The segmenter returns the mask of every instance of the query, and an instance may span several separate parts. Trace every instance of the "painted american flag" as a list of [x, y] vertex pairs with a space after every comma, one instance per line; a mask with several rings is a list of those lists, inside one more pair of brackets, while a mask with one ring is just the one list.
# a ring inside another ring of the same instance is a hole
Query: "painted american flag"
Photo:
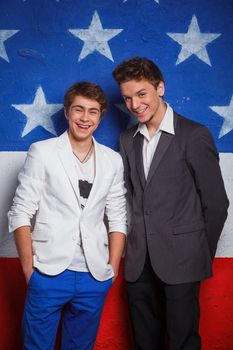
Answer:
[[[117, 150], [119, 133], [135, 121], [126, 110], [120, 98], [118, 89], [110, 74], [117, 63], [134, 55], [145, 56], [155, 61], [164, 73], [166, 85], [165, 99], [179, 113], [208, 126], [214, 137], [220, 154], [221, 166], [229, 198], [232, 203], [233, 183], [233, 70], [233, 4], [232, 0], [95, 0], [0, 0], [0, 184], [1, 188], [0, 205], [0, 256], [16, 256], [12, 237], [8, 234], [6, 214], [15, 190], [17, 174], [24, 160], [26, 152], [32, 142], [56, 136], [65, 130], [66, 124], [63, 114], [63, 95], [68, 86], [78, 80], [88, 80], [97, 82], [102, 86], [108, 97], [110, 106], [106, 115], [95, 135], [97, 140]], [[219, 243], [217, 257], [233, 257], [233, 212], [231, 203], [229, 216]]]
[[[3, 272], [9, 262], [7, 258], [17, 256], [13, 240], [7, 229], [7, 213], [17, 185], [17, 175], [24, 161], [26, 153], [31, 143], [59, 135], [67, 128], [63, 112], [63, 96], [66, 89], [76, 81], [85, 80], [94, 81], [102, 86], [109, 99], [108, 111], [95, 134], [98, 141], [117, 150], [120, 132], [136, 122], [124, 106], [119, 94], [119, 90], [110, 73], [118, 63], [133, 56], [145, 56], [155, 61], [164, 73], [166, 88], [165, 99], [178, 113], [208, 126], [213, 135], [220, 154], [221, 167], [230, 203], [229, 215], [219, 242], [215, 262], [216, 278], [204, 284], [201, 296], [202, 310], [201, 330], [203, 335], [204, 350], [229, 350], [233, 348], [232, 333], [233, 316], [227, 312], [233, 309], [232, 263], [233, 259], [233, 74], [233, 0], [18, 0], [0, 0], [0, 258], [0, 262]], [[97, 349], [128, 349], [125, 342], [126, 336], [118, 330], [118, 340], [107, 339], [104, 346], [97, 340]], [[13, 314], [8, 324], [3, 314], [3, 324], [7, 324], [9, 332], [6, 342], [11, 339]], [[108, 332], [102, 326], [99, 337], [104, 337], [113, 327], [108, 327]], [[113, 307], [113, 301], [110, 296], [111, 303], [107, 307], [108, 316]], [[119, 281], [115, 290], [122, 293]], [[15, 344], [13, 348], [5, 345], [4, 350], [16, 349]], [[212, 335], [218, 322], [218, 333]], [[15, 327], [15, 333], [20, 332], [18, 323]], [[118, 311], [118, 296], [114, 306]], [[3, 296], [8, 295], [8, 290], [4, 289]], [[12, 310], [11, 298], [8, 307]], [[4, 312], [9, 315], [9, 308]], [[212, 310], [217, 316], [213, 317]]]

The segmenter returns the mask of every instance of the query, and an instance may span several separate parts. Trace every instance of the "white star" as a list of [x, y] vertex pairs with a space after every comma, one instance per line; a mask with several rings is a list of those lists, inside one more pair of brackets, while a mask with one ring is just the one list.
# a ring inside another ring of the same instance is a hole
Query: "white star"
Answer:
[[233, 95], [230, 102], [231, 103], [227, 106], [210, 106], [211, 109], [218, 114], [223, 118], [224, 118], [224, 121], [221, 128], [218, 138], [221, 138], [232, 130], [233, 130]]
[[27, 118], [27, 122], [25, 126], [21, 136], [23, 137], [29, 133], [38, 126], [42, 127], [52, 134], [57, 135], [56, 131], [53, 124], [51, 117], [57, 112], [63, 108], [63, 104], [47, 104], [44, 93], [40, 85], [36, 92], [34, 100], [32, 104], [12, 104], [13, 107], [23, 113]]
[[19, 30], [0, 30], [0, 57], [1, 57], [8, 62], [9, 62], [8, 56], [5, 49], [4, 42], [11, 37], [16, 34]]
[[124, 29], [103, 29], [98, 13], [95, 10], [89, 29], [79, 29], [69, 30], [73, 35], [84, 41], [83, 47], [79, 57], [79, 61], [83, 59], [87, 56], [95, 51], [95, 50], [106, 57], [112, 61], [113, 59], [110, 48], [109, 49], [108, 41], [120, 33]]
[[180, 44], [182, 47], [177, 60], [176, 65], [184, 61], [190, 57], [190, 56], [195, 55], [201, 60], [207, 64], [211, 66], [210, 60], [206, 49], [206, 45], [210, 43], [220, 36], [222, 34], [212, 33], [201, 33], [197, 20], [196, 16], [194, 14], [189, 26], [187, 33], [167, 33], [167, 35]]

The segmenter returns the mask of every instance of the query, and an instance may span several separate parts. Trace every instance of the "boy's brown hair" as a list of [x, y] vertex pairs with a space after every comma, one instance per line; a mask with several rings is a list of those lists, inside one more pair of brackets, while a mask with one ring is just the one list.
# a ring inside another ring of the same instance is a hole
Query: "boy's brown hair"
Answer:
[[101, 87], [95, 83], [91, 82], [86, 82], [82, 81], [84, 82], [78, 82], [69, 87], [64, 96], [64, 107], [65, 111], [68, 111], [69, 107], [72, 105], [73, 101], [76, 96], [82, 96], [87, 98], [93, 100], [97, 101], [100, 105], [101, 118], [103, 116], [106, 111], [107, 107], [107, 99]]
[[114, 78], [119, 85], [126, 82], [131, 80], [135, 80], [139, 81], [145, 79], [149, 81], [152, 85], [154, 85], [156, 89], [158, 85], [161, 81], [165, 82], [163, 76], [160, 70], [156, 64], [152, 61], [144, 57], [135, 57], [125, 61], [124, 61], [117, 66], [112, 73]]

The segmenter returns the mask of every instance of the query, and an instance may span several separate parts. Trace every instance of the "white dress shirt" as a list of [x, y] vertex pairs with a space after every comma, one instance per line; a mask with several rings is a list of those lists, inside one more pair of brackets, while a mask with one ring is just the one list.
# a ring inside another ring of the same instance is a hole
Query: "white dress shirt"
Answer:
[[[89, 159], [84, 163], [80, 162], [74, 154], [75, 167], [77, 175], [77, 181], [80, 182], [81, 181], [89, 185], [89, 191], [93, 183], [95, 175], [95, 164], [94, 166], [95, 158], [93, 152]], [[81, 234], [79, 231], [79, 235], [76, 242], [76, 248], [70, 265], [68, 268], [69, 270], [83, 272], [88, 272], [89, 270], [86, 261], [81, 238]], [[80, 203], [82, 211], [86, 204], [89, 194], [90, 193], [82, 194], [80, 187], [80, 183], [79, 183], [80, 199]]]
[[147, 178], [152, 160], [159, 141], [161, 135], [163, 131], [174, 135], [175, 134], [174, 127], [174, 122], [173, 109], [166, 103], [167, 108], [164, 116], [158, 128], [152, 136], [150, 137], [146, 124], [139, 123], [138, 127], [134, 135], [134, 136], [139, 132], [144, 136], [143, 149], [142, 151], [143, 155], [143, 163], [145, 176], [146, 180]]

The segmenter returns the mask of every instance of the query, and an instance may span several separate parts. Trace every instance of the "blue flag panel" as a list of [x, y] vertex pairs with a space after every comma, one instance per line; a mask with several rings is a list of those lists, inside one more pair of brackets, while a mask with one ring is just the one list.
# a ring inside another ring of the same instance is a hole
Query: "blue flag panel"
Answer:
[[164, 74], [166, 86], [165, 100], [179, 113], [208, 126], [214, 136], [219, 152], [233, 152], [233, 71], [232, 67], [233, 57], [233, 0], [92, 0], [0, 0], [0, 151], [26, 151], [32, 142], [61, 134], [66, 127], [62, 106], [64, 92], [73, 82], [81, 80], [95, 81], [102, 86], [109, 99], [109, 108], [107, 113], [95, 135], [97, 140], [117, 150], [119, 133], [134, 122], [132, 118], [125, 108], [119, 94], [119, 90], [111, 75], [113, 68], [120, 62], [133, 56], [145, 56], [155, 61], [159, 66]]

